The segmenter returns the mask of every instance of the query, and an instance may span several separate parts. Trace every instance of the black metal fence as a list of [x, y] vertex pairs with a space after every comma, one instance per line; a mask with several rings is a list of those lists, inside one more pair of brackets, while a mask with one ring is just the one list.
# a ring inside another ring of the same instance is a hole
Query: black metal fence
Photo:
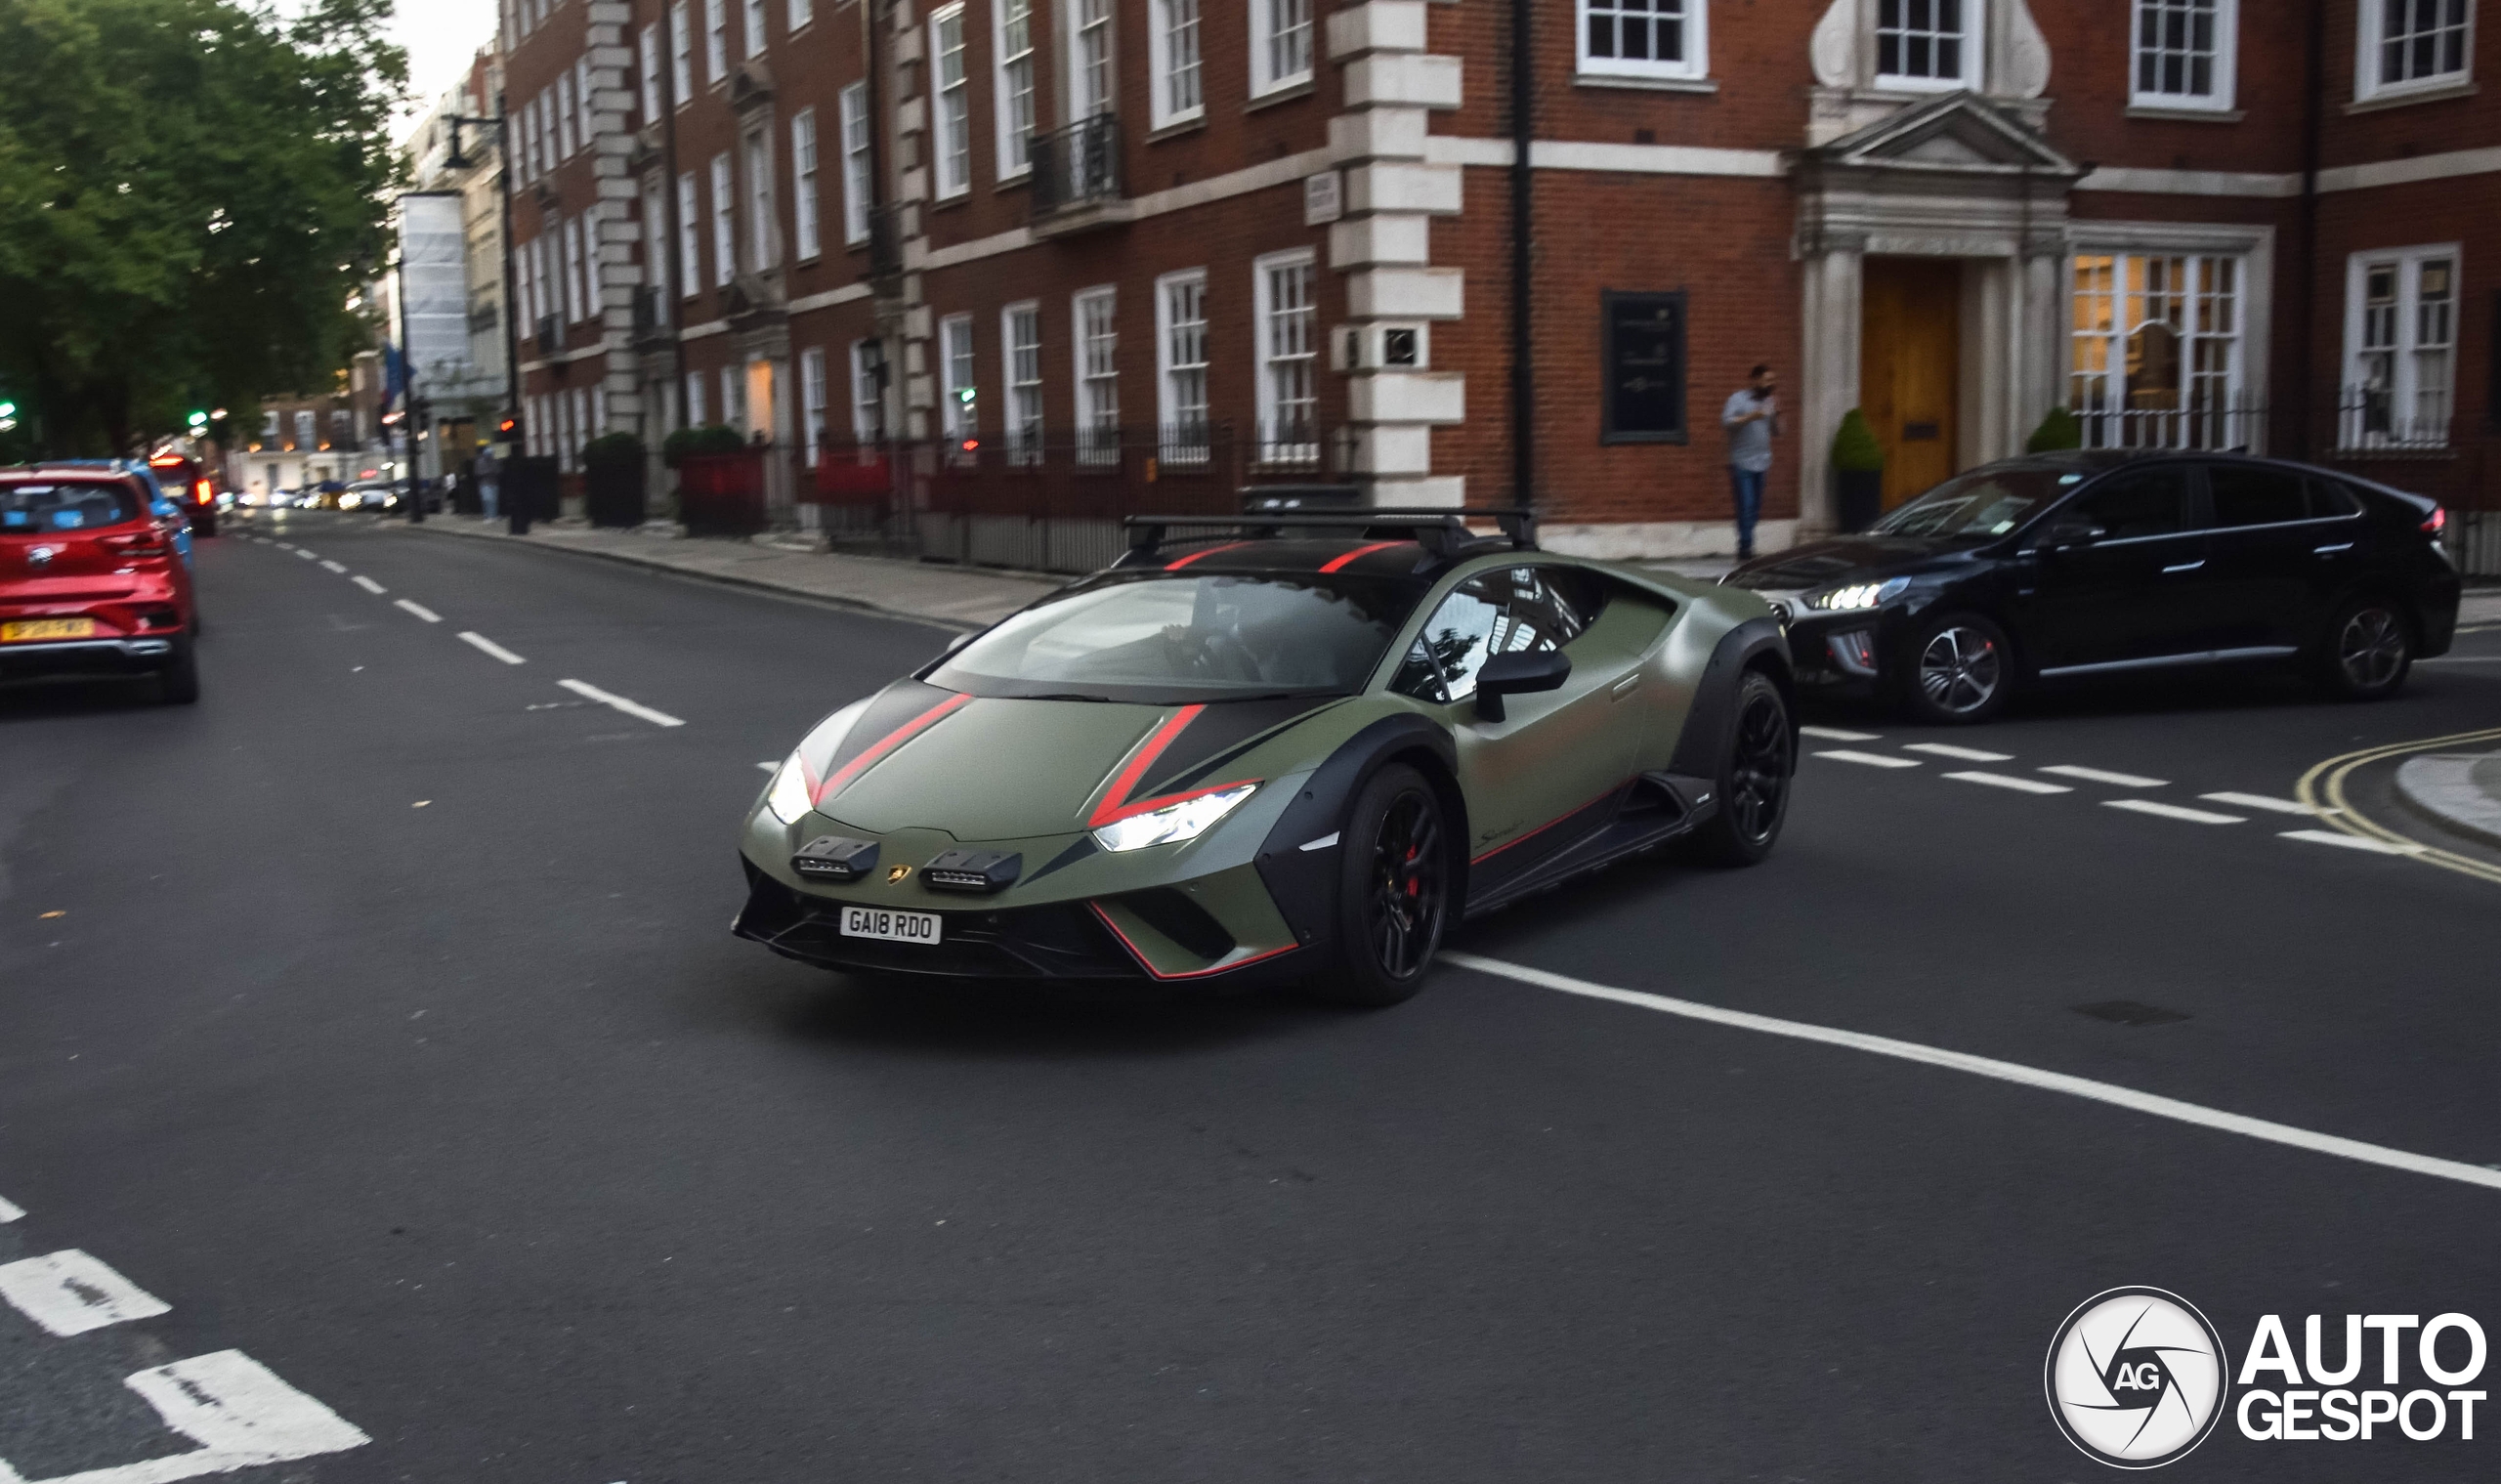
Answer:
[[1065, 211], [1120, 199], [1123, 195], [1120, 123], [1117, 115], [1107, 111], [1052, 131], [1034, 134], [1031, 144], [1032, 179], [1030, 190], [1031, 212], [1037, 220]]
[[1048, 572], [1083, 572], [1104, 567], [1125, 548], [1121, 520], [1135, 513], [1232, 515], [1262, 490], [1337, 494], [1353, 450], [1346, 431], [1300, 423], [1242, 430], [1223, 423], [1172, 428], [1027, 429], [1020, 433], [874, 444], [827, 444], [796, 472], [796, 496], [815, 511], [812, 523], [838, 543], [896, 555]]
[[2258, 450], [2264, 447], [2267, 413], [2266, 403], [2244, 392], [2227, 398], [2201, 402], [2193, 400], [2175, 407], [2084, 408], [2076, 411], [2084, 447], [2130, 449]]

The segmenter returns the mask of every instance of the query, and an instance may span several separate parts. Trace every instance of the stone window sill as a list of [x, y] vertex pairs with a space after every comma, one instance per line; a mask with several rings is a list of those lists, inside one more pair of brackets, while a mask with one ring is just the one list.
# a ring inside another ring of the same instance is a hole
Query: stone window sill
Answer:
[[1579, 88], [1630, 90], [1693, 95], [1715, 95], [1720, 90], [1717, 79], [1649, 77], [1605, 73], [1581, 72], [1575, 74], [1574, 85]]
[[2475, 82], [2468, 80], [2438, 86], [2389, 92], [2354, 101], [2344, 106], [2343, 111], [2350, 115], [2422, 104], [2474, 97], [2480, 90]]
[[1316, 91], [1316, 79], [1306, 78], [1298, 82], [1279, 87], [1253, 97], [1245, 106], [1244, 113], [1251, 113], [1273, 106], [1312, 96]]
[[2245, 111], [2237, 108], [2214, 109], [2156, 105], [2131, 105], [2124, 111], [2126, 117], [2154, 120], [2214, 123], [2237, 123], [2244, 119]]

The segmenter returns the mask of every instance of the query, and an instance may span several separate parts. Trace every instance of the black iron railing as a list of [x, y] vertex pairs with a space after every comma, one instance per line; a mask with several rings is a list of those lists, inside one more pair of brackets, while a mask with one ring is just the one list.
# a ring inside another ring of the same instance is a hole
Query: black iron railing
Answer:
[[2268, 408], [2263, 402], [2246, 392], [2206, 399], [2174, 397], [2181, 406], [2139, 405], [2120, 408], [2080, 408], [2075, 411], [2085, 447], [2129, 449], [2259, 450], [2263, 445]]
[[1031, 148], [1032, 169], [1031, 209], [1036, 222], [1084, 208], [1118, 202], [1124, 197], [1121, 160], [1121, 133], [1118, 115], [1107, 111], [1056, 130], [1033, 135]]
[[2452, 423], [2450, 398], [2445, 391], [2419, 390], [2405, 395], [2393, 388], [2367, 386], [2344, 387], [2339, 400], [2336, 440], [2337, 451], [2348, 456], [2421, 456], [2446, 453], [2451, 447]]

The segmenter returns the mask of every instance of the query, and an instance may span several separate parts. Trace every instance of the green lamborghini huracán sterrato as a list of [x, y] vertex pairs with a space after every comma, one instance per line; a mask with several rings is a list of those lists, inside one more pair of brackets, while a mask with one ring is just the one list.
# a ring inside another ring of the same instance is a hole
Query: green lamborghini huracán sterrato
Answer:
[[747, 820], [742, 849], [751, 894], [734, 929], [788, 956], [837, 970], [995, 978], [1293, 983], [1346, 1004], [1384, 1005], [1415, 993], [1446, 929], [1627, 856], [1675, 842], [1720, 864], [1751, 865], [1769, 853], [1782, 826], [1797, 748], [1789, 653], [1771, 610], [1751, 593], [1538, 550], [1523, 513], [1368, 510], [1335, 515], [1132, 519], [1123, 558], [955, 645], [926, 668], [827, 717], [784, 762]]

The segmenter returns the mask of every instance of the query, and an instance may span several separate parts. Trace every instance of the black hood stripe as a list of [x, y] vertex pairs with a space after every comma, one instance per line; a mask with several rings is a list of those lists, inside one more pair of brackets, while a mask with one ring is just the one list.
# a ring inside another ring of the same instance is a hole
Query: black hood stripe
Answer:
[[1137, 797], [1162, 797], [1213, 780], [1213, 774], [1283, 729], [1336, 704], [1341, 698], [1288, 698], [1279, 700], [1209, 703], [1197, 719], [1171, 742], [1158, 762], [1162, 775], [1152, 785], [1137, 792]]

